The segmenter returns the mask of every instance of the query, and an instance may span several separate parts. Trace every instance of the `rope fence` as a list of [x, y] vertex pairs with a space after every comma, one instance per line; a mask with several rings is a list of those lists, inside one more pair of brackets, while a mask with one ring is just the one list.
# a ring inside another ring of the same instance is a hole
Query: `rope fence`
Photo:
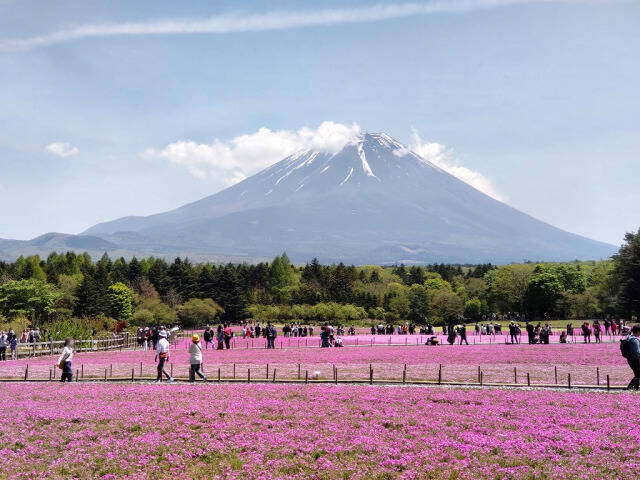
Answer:
[[[274, 383], [403, 385], [485, 387], [577, 389], [618, 390], [625, 388], [630, 374], [627, 369], [616, 366], [593, 367], [569, 365], [554, 366], [526, 365], [515, 366], [499, 365], [476, 366], [465, 365], [421, 364], [414, 365], [402, 364], [347, 364], [343, 365], [329, 364], [259, 364], [226, 363], [217, 365], [205, 365], [202, 370], [210, 383]], [[141, 362], [137, 364], [112, 364], [106, 365], [84, 364], [74, 365], [74, 381], [87, 382], [150, 382], [156, 380], [156, 364]], [[23, 371], [9, 375], [0, 375], [0, 382], [15, 381], [31, 382], [59, 381], [60, 371], [55, 365], [32, 365], [26, 364]], [[189, 365], [169, 363], [166, 367], [177, 382], [189, 381]]]

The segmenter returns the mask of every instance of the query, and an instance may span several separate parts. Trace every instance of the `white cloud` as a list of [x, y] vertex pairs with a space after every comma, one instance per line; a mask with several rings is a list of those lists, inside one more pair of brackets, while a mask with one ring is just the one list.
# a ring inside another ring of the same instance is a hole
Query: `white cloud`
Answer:
[[424, 159], [434, 164], [443, 170], [456, 177], [480, 191], [500, 201], [506, 201], [506, 197], [497, 192], [489, 179], [482, 174], [478, 172], [457, 164], [452, 158], [451, 152], [442, 144], [435, 142], [429, 142], [423, 141], [416, 130], [413, 128], [409, 144], [406, 150], [402, 149], [393, 152], [399, 155], [403, 155], [410, 151], [414, 152]]
[[45, 149], [47, 151], [61, 157], [66, 157], [75, 155], [79, 153], [79, 149], [67, 142], [55, 142], [46, 146]]
[[323, 123], [316, 129], [305, 127], [296, 131], [286, 130], [273, 131], [267, 128], [261, 128], [256, 132], [238, 136], [227, 142], [216, 139], [211, 144], [204, 144], [191, 141], [178, 141], [170, 144], [160, 150], [147, 149], [140, 155], [144, 158], [163, 158], [175, 164], [183, 166], [193, 175], [200, 178], [211, 176], [221, 178], [226, 185], [232, 185], [257, 172], [298, 151], [309, 149], [333, 153], [340, 151], [345, 145], [355, 142], [363, 133], [357, 124], [347, 125], [328, 121]]
[[[412, 16], [445, 13], [460, 13], [514, 5], [536, 3], [582, 3], [590, 0], [434, 0], [427, 3], [419, 3], [379, 4], [361, 7], [290, 11], [273, 11], [254, 14], [245, 12], [228, 13], [202, 18], [173, 18], [109, 24], [90, 24], [77, 26], [51, 33], [24, 38], [8, 38], [0, 41], [0, 50], [8, 51], [29, 49], [94, 37], [183, 34], [220, 34], [269, 31], [296, 28], [381, 21]], [[612, 2], [625, 0], [608, 0]]]
[[[209, 145], [192, 141], [179, 141], [169, 144], [160, 150], [149, 148], [140, 155], [149, 159], [165, 159], [172, 163], [183, 167], [197, 178], [217, 178], [225, 185], [230, 186], [298, 151], [306, 149], [332, 153], [340, 151], [347, 144], [354, 143], [361, 137], [363, 132], [357, 124], [349, 125], [326, 121], [316, 129], [304, 127], [296, 131], [288, 130], [274, 131], [264, 127], [253, 133], [240, 135], [227, 142], [216, 139]], [[394, 154], [400, 156], [413, 152], [482, 192], [500, 201], [506, 201], [505, 197], [496, 191], [489, 179], [480, 173], [458, 164], [453, 160], [451, 151], [445, 145], [435, 142], [423, 141], [416, 130], [412, 129], [410, 141], [406, 148], [395, 150]]]

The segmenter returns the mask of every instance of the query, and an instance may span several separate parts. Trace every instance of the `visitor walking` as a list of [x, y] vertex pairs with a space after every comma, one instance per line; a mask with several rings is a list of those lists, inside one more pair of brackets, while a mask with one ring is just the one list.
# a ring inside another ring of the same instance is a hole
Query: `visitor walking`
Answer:
[[630, 335], [625, 339], [621, 340], [621, 353], [628, 363], [633, 372], [634, 376], [627, 388], [637, 390], [640, 388], [640, 339], [638, 338], [640, 335], [640, 325], [634, 325]]
[[528, 338], [528, 342], [529, 344], [533, 344], [535, 339], [535, 331], [534, 327], [531, 323], [527, 322], [526, 323], [526, 329]]
[[0, 361], [5, 361], [6, 359], [6, 352], [7, 348], [9, 345], [9, 341], [8, 336], [4, 331], [0, 331]]
[[230, 343], [232, 336], [232, 331], [229, 325], [230, 324], [226, 324], [223, 333], [224, 331], [224, 342], [226, 349], [230, 349]]
[[62, 371], [61, 378], [61, 382], [64, 383], [65, 381], [69, 382], [73, 381], [72, 363], [74, 351], [73, 349], [74, 343], [73, 339], [67, 338], [64, 343], [64, 347], [58, 360], [58, 366]]
[[269, 322], [266, 328], [267, 344], [267, 348], [270, 349], [275, 349], [275, 341], [277, 334], [275, 327], [274, 328], [270, 322]]
[[596, 343], [601, 343], [601, 328], [600, 324], [598, 320], [593, 321], [593, 331], [595, 342]]
[[202, 349], [199, 336], [198, 334], [194, 334], [192, 338], [192, 342], [189, 348], [189, 360], [190, 366], [189, 379], [190, 383], [195, 381], [195, 375], [197, 374], [202, 380], [206, 381], [207, 379], [205, 375], [201, 371], [201, 367], [203, 358]]
[[461, 346], [464, 341], [468, 346], [469, 344], [467, 338], [466, 328], [466, 324], [461, 324], [458, 329], [458, 331], [460, 338], [460, 344]]
[[173, 378], [165, 369], [165, 364], [169, 359], [170, 351], [169, 353], [170, 345], [167, 339], [167, 334], [164, 330], [158, 331], [158, 340], [156, 346], [156, 352], [155, 359], [158, 363], [157, 370], [157, 381], [158, 383], [162, 382], [163, 374], [166, 376], [169, 382], [173, 382]]
[[585, 344], [587, 343], [591, 343], [591, 329], [588, 322], [584, 322], [582, 326], [583, 340]]
[[513, 344], [517, 344], [519, 343], [519, 339], [518, 337], [520, 332], [518, 331], [520, 330], [518, 326], [512, 321], [509, 325], [509, 332], [512, 345]]
[[216, 336], [217, 346], [217, 350], [223, 350], [224, 346], [224, 336], [223, 327], [224, 326], [220, 325], [217, 327]]
[[205, 344], [205, 349], [209, 349], [209, 345], [212, 341], [213, 337], [213, 332], [210, 326], [208, 325], [207, 325], [204, 331], [203, 336]]
[[11, 360], [16, 360], [18, 357], [18, 338], [14, 333], [12, 337], [10, 334], [11, 340], [9, 340], [9, 348], [11, 348]]
[[331, 347], [329, 339], [330, 336], [329, 329], [328, 325], [325, 324], [321, 329], [320, 337], [321, 339], [321, 347], [323, 348], [327, 348]]

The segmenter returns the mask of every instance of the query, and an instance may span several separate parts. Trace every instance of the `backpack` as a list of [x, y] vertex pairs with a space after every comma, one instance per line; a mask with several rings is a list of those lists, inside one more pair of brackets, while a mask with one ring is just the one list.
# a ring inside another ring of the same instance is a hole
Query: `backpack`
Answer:
[[631, 340], [627, 338], [620, 340], [620, 348], [622, 356], [626, 359], [629, 359], [631, 356]]

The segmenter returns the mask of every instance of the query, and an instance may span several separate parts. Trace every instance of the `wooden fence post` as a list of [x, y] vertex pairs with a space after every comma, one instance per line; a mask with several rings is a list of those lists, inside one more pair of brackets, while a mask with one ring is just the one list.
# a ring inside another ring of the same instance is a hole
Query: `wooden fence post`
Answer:
[[276, 374], [277, 368], [274, 368], [273, 371], [273, 383], [275, 383], [276, 379]]
[[84, 364], [81, 364], [81, 378], [84, 378]]
[[170, 374], [173, 379], [173, 363], [171, 363], [170, 366]]
[[131, 373], [131, 380], [133, 383], [134, 379], [134, 374], [135, 370], [136, 369], [132, 368]]
[[606, 377], [607, 389], [608, 392], [610, 389], [610, 378], [608, 374]]
[[233, 367], [233, 379], [237, 378], [236, 377], [236, 365], [234, 362]]
[[530, 374], [531, 373], [527, 372], [527, 386], [530, 386], [531, 385], [530, 378]]
[[251, 378], [250, 369], [249, 367], [248, 370], [247, 383], [250, 383], [251, 382]]
[[107, 380], [107, 368], [105, 368], [104, 373], [104, 379], [106, 383]]
[[517, 373], [517, 367], [514, 367], [514, 384], [518, 384]]
[[402, 383], [405, 384], [406, 384], [406, 370], [407, 369], [403, 370]]
[[568, 373], [568, 377], [567, 378], [568, 384], [567, 384], [569, 389], [571, 389], [571, 375], [572, 374]]
[[217, 380], [219, 384], [221, 380], [221, 369], [219, 366], [218, 371], [218, 378]]
[[306, 370], [305, 373], [305, 384], [308, 384], [308, 370]]
[[600, 371], [598, 366], [596, 370], [597, 382], [598, 387], [600, 384]]
[[140, 377], [142, 377], [143, 371], [143, 364], [144, 363], [140, 362]]
[[369, 377], [370, 375], [369, 381], [370, 379], [370, 385], [374, 384], [373, 383], [373, 369], [371, 365], [370, 368], [370, 373]]
[[110, 364], [110, 376], [112, 379], [113, 375], [113, 364]]
[[480, 376], [481, 378], [481, 368], [482, 367], [478, 366], [477, 371], [478, 383], [481, 383]]
[[301, 366], [299, 362], [298, 364], [298, 380], [302, 379], [301, 378]]
[[53, 373], [51, 368], [50, 367], [49, 374], [49, 381], [53, 381], [52, 380]]
[[29, 369], [29, 365], [27, 364], [25, 368], [24, 380], [27, 381], [28, 377]]
[[441, 385], [442, 379], [442, 364], [439, 365], [438, 376], [438, 385]]
[[338, 384], [338, 372], [337, 367], [334, 367], [335, 371], [334, 369], [334, 374], [335, 384]]
[[266, 378], [268, 381], [269, 377], [269, 365], [267, 362], [266, 367]]
[[554, 366], [555, 379], [555, 383], [557, 386], [558, 382], [558, 370], [557, 366]]

